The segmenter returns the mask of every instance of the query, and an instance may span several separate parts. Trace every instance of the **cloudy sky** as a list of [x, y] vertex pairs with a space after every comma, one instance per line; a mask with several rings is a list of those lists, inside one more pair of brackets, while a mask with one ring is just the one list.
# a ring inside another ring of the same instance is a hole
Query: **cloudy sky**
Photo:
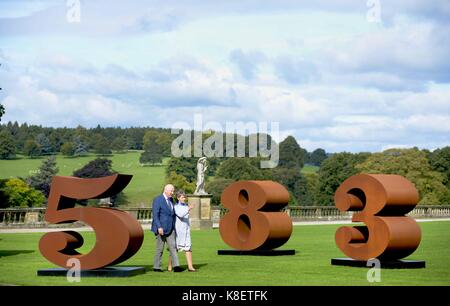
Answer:
[[450, 1], [389, 0], [292, 1], [284, 0], [166, 0], [92, 1], [62, 0], [1, 0], [0, 6], [0, 102], [7, 110], [1, 122], [15, 121], [48, 126], [146, 126], [171, 127], [173, 122], [183, 120], [193, 125], [194, 114], [202, 114], [204, 122], [214, 121], [225, 126], [225, 121], [262, 122], [279, 122], [281, 136], [294, 135], [302, 147], [312, 150], [321, 147], [330, 152], [345, 151], [378, 151], [392, 147], [418, 147], [432, 149], [450, 144]]

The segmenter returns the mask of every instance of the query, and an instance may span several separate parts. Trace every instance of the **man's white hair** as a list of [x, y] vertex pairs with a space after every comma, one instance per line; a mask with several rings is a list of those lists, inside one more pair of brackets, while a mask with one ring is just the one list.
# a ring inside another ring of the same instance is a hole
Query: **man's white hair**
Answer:
[[174, 185], [170, 184], [168, 184], [164, 186], [164, 192], [171, 190], [170, 189], [174, 190], [175, 189]]

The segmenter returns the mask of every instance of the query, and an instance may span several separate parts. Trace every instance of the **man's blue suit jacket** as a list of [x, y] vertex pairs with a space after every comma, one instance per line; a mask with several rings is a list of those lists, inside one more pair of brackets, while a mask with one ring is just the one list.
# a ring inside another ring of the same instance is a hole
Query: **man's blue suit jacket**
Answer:
[[158, 228], [163, 228], [164, 236], [170, 235], [170, 234], [174, 228], [175, 220], [175, 213], [173, 207], [173, 202], [172, 198], [169, 198], [172, 204], [172, 210], [168, 205], [163, 194], [158, 196], [153, 200], [152, 209], [152, 219], [153, 217], [151, 231], [158, 235]]

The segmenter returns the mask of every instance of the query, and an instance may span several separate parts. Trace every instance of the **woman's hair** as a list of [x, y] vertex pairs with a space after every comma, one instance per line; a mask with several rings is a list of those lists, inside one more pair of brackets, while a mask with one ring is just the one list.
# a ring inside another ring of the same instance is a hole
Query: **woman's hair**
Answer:
[[181, 196], [186, 196], [186, 192], [185, 194], [184, 190], [180, 189], [181, 190], [177, 190], [176, 195], [177, 199]]

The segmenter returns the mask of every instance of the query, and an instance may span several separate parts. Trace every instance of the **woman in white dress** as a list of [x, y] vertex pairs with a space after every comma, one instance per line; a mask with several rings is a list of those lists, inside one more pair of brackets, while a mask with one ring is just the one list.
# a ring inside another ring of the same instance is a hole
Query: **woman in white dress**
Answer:
[[[192, 258], [192, 251], [190, 231], [190, 226], [189, 213], [193, 206], [192, 204], [188, 205], [186, 202], [187, 196], [186, 198], [185, 192], [181, 190], [176, 193], [178, 201], [175, 205], [174, 208], [176, 216], [175, 225], [176, 241], [177, 251], [185, 251], [188, 267], [188, 271], [193, 272], [197, 270], [193, 267]], [[169, 259], [168, 270], [171, 271], [172, 265], [170, 256]]]

